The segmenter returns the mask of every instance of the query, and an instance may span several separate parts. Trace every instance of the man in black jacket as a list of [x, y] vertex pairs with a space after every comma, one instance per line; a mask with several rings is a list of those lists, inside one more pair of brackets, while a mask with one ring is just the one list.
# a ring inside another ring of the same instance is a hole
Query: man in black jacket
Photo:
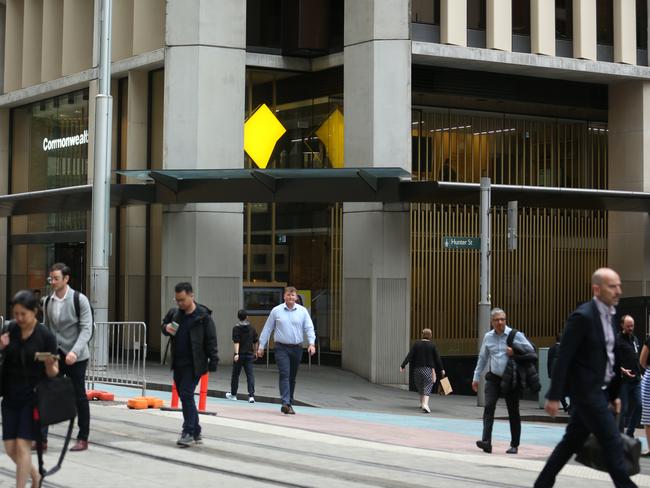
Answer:
[[572, 406], [572, 414], [564, 436], [552, 453], [535, 483], [535, 488], [553, 487], [557, 474], [573, 455], [584, 443], [590, 432], [595, 435], [606, 455], [605, 460], [610, 475], [617, 488], [636, 487], [626, 471], [623, 459], [623, 446], [610, 403], [618, 397], [617, 371], [618, 367], [615, 344], [615, 330], [611, 321], [621, 294], [620, 276], [610, 268], [602, 268], [595, 271], [592, 277], [593, 300], [579, 306], [567, 319], [560, 347], [560, 353], [553, 368], [551, 386], [547, 395], [545, 409], [552, 417], [557, 414], [562, 396], [568, 391]]
[[629, 315], [624, 315], [620, 322], [621, 330], [617, 337], [616, 345], [620, 362], [620, 371], [621, 385], [620, 389], [621, 409], [619, 428], [621, 432], [626, 428], [626, 434], [633, 437], [636, 427], [640, 421], [641, 415], [641, 373], [639, 359], [640, 347], [639, 342], [634, 333], [634, 319]]
[[176, 444], [182, 447], [188, 447], [201, 441], [201, 428], [194, 397], [194, 392], [201, 376], [208, 371], [215, 372], [217, 367], [218, 357], [216, 327], [211, 316], [211, 311], [206, 307], [195, 302], [191, 283], [182, 282], [175, 285], [175, 299], [178, 307], [170, 310], [163, 319], [162, 328], [162, 333], [171, 338], [173, 360], [172, 365], [174, 381], [181, 401], [184, 421], [181, 435]]
[[[548, 351], [547, 362], [547, 369], [548, 377], [552, 379], [552, 372], [555, 361], [558, 355], [561, 337], [561, 334], [557, 333], [556, 336], [556, 340], [555, 344], [550, 347]], [[566, 401], [566, 397], [562, 397], [560, 400], [564, 411], [568, 413], [569, 407]]]

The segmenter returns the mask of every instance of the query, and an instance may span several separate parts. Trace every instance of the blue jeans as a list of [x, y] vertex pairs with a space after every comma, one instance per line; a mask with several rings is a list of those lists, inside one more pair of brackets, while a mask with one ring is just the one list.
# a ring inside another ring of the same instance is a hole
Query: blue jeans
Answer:
[[199, 417], [195, 401], [195, 397], [194, 392], [201, 377], [195, 376], [194, 371], [192, 366], [182, 366], [174, 369], [173, 374], [174, 380], [182, 406], [182, 411], [184, 420], [182, 428], [182, 433], [191, 435], [197, 437], [201, 432], [201, 428], [199, 424]]
[[251, 353], [245, 353], [239, 355], [238, 361], [234, 362], [233, 363], [231, 382], [231, 388], [230, 392], [233, 396], [237, 394], [241, 369], [243, 368], [246, 374], [249, 397], [253, 397], [255, 392], [255, 384], [253, 366], [255, 359], [254, 355]]
[[622, 433], [625, 430], [626, 435], [633, 436], [636, 428], [640, 421], [642, 412], [641, 397], [641, 387], [639, 381], [631, 382], [626, 381], [621, 384], [619, 395], [621, 400], [621, 409], [619, 429]]
[[301, 361], [303, 353], [302, 344], [294, 345], [288, 345], [275, 343], [275, 358], [279, 371], [279, 388], [282, 401], [283, 404], [291, 405], [293, 403], [295, 387], [295, 381], [299, 365]]

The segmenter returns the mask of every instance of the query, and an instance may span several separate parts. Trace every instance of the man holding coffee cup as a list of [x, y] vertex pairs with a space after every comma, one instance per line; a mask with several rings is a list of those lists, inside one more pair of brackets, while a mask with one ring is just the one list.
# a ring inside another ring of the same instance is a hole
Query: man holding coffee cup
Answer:
[[181, 401], [184, 421], [181, 435], [177, 442], [180, 447], [188, 447], [201, 441], [201, 428], [194, 396], [194, 392], [201, 376], [208, 371], [215, 372], [217, 367], [218, 357], [216, 327], [211, 315], [212, 311], [206, 307], [195, 302], [192, 286], [187, 282], [180, 282], [175, 287], [175, 300], [178, 306], [169, 310], [162, 321], [162, 333], [170, 337], [173, 360], [172, 365], [174, 381]]

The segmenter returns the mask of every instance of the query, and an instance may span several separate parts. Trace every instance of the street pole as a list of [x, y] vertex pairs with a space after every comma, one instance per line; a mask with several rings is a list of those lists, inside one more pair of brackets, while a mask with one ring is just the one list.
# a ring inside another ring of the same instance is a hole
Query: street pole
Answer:
[[[99, 89], [96, 99], [94, 161], [94, 167], [92, 199], [91, 243], [90, 300], [94, 310], [94, 322], [108, 322], [109, 260], [109, 235], [110, 183], [112, 108], [112, 98], [110, 94], [111, 72], [111, 32], [112, 0], [101, 0], [101, 27], [99, 77]], [[95, 350], [98, 364], [106, 364], [104, 338], [97, 334]]]
[[[483, 338], [490, 329], [490, 307], [491, 309], [490, 278], [491, 228], [490, 218], [491, 208], [491, 182], [489, 177], [482, 177], [480, 181], [480, 224], [481, 238], [480, 261], [480, 300], [478, 306], [478, 348], [479, 354]], [[484, 386], [485, 380], [482, 374], [480, 382], [477, 399], [478, 406], [485, 406]]]

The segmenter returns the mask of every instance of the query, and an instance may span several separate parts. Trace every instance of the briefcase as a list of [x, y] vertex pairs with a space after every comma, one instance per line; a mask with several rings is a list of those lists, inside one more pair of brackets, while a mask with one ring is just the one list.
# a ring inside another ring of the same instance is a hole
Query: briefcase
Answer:
[[[601, 471], [607, 471], [606, 465], [604, 460], [606, 456], [594, 434], [590, 434], [582, 448], [576, 454], [576, 461], [588, 467]], [[624, 463], [627, 473], [631, 476], [638, 474], [640, 471], [640, 465], [639, 461], [641, 452], [641, 444], [640, 440], [621, 433], [621, 439], [623, 444], [624, 456]]]
[[438, 388], [438, 393], [441, 395], [448, 395], [452, 393], [453, 389], [448, 378], [444, 377], [440, 379], [440, 380]]

